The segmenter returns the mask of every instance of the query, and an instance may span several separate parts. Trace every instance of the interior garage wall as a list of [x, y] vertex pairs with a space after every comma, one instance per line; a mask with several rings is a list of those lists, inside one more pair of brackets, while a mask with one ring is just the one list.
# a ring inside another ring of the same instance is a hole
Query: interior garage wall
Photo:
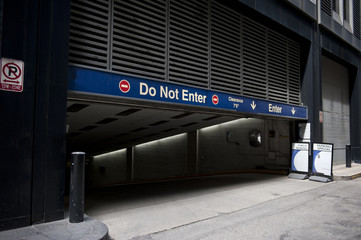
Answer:
[[326, 57], [322, 56], [322, 97], [323, 119], [323, 141], [325, 142], [334, 144], [334, 149], [333, 160], [334, 164], [345, 164], [345, 146], [350, 144], [350, 115], [349, 92], [349, 82], [348, 69]]
[[[289, 167], [290, 139], [290, 129], [288, 121], [281, 121], [257, 119], [242, 119], [199, 130], [199, 173], [203, 174], [217, 172], [224, 172], [235, 171], [244, 169], [265, 168], [275, 168], [280, 169]], [[249, 132], [254, 129], [261, 131], [262, 143], [260, 147], [252, 147], [249, 142]]]
[[[87, 165], [86, 170], [86, 182], [87, 188], [91, 188], [117, 184], [132, 181], [142, 181], [171, 178], [189, 175], [188, 168], [188, 154], [187, 133], [178, 135], [154, 141], [134, 146], [134, 147], [100, 155], [93, 157]], [[131, 160], [127, 160], [127, 155], [130, 156]]]
[[266, 153], [265, 162], [265, 166], [268, 168], [283, 169], [289, 169], [290, 165], [291, 142], [293, 138], [291, 131], [291, 121], [286, 121], [266, 120], [265, 123], [266, 134], [265, 135], [266, 144], [265, 155]]
[[264, 125], [264, 120], [256, 119], [245, 119], [206, 128], [199, 131], [199, 173], [208, 173], [224, 171], [233, 171], [241, 169], [245, 169], [264, 165], [264, 157], [265, 145], [263, 144], [259, 147], [256, 148], [249, 145], [248, 134], [250, 130], [257, 129], [261, 131], [262, 140], [264, 137], [265, 130]]
[[87, 175], [86, 182], [87, 187], [93, 187], [109, 185], [114, 184], [121, 182], [125, 182], [127, 179], [127, 172], [126, 157], [127, 153], [125, 148], [121, 150], [93, 157], [90, 162], [86, 166], [86, 172], [87, 170], [86, 177]]
[[138, 180], [161, 179], [188, 175], [188, 163], [187, 159], [188, 155], [187, 138], [187, 134], [182, 134], [171, 137], [135, 146], [134, 148], [133, 171], [134, 181]]
[[[240, 119], [237, 120], [201, 129], [193, 133], [186, 133], [138, 145], [128, 149], [128, 155], [126, 149], [94, 157], [87, 166], [87, 187], [97, 187], [132, 181], [143, 181], [165, 179], [188, 176], [229, 172], [236, 172], [241, 170], [258, 168], [277, 169], [288, 169], [290, 158], [290, 121], [255, 119]], [[249, 142], [249, 132], [254, 129], [261, 130], [262, 144], [258, 147], [252, 147]], [[132, 168], [129, 172], [127, 156], [132, 155]], [[194, 143], [197, 147], [194, 152]]]

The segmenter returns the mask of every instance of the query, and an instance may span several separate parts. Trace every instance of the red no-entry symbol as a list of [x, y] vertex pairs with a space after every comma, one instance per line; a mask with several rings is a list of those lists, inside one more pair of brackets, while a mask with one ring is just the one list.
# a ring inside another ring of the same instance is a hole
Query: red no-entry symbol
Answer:
[[219, 99], [217, 95], [213, 95], [212, 97], [212, 101], [214, 105], [217, 105], [219, 103]]
[[125, 93], [129, 92], [130, 88], [130, 85], [128, 81], [126, 80], [121, 80], [119, 83], [119, 89], [124, 93]]

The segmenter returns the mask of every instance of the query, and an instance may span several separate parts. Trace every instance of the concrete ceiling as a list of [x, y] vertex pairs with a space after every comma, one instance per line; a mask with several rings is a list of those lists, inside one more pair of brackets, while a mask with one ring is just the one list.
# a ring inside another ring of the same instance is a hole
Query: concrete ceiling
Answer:
[[204, 113], [195, 111], [159, 108], [153, 108], [142, 106], [131, 106], [123, 104], [91, 102], [93, 101], [68, 100], [67, 117], [68, 132], [67, 135], [67, 148], [68, 152], [79, 151], [83, 151], [89, 154], [96, 154], [123, 148], [177, 134], [187, 132], [239, 118], [236, 116], [227, 116], [221, 113]]

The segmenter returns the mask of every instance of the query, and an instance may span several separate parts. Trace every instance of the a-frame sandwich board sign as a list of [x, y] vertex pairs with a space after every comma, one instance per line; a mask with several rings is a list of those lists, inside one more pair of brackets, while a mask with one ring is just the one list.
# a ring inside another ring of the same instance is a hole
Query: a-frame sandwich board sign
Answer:
[[312, 150], [312, 174], [309, 180], [317, 181], [322, 182], [328, 182], [333, 181], [333, 144], [329, 143], [313, 143]]
[[299, 179], [303, 180], [308, 178], [309, 166], [309, 143], [307, 142], [294, 142], [296, 143], [292, 143], [292, 148], [291, 165], [290, 174], [287, 176], [290, 178]]

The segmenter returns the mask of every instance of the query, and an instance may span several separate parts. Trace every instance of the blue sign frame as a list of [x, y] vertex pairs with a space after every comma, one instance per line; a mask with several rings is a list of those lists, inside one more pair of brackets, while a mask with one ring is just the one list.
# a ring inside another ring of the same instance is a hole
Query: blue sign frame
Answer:
[[323, 175], [328, 177], [332, 177], [333, 175], [333, 155], [334, 145], [331, 143], [313, 143], [312, 150], [312, 158], [313, 162], [312, 163], [312, 174], [317, 175]]
[[308, 173], [309, 169], [309, 150], [310, 144], [307, 142], [294, 142], [293, 144], [292, 142], [292, 147], [291, 166], [291, 171], [295, 172]]
[[68, 90], [76, 92], [98, 94], [114, 96], [122, 98], [126, 98], [142, 100], [148, 100], [166, 103], [181, 104], [202, 107], [213, 108], [234, 111], [241, 113], [282, 117], [306, 120], [308, 119], [308, 112], [307, 107], [287, 104], [271, 101], [257, 99], [234, 94], [229, 94], [211, 90], [191, 87], [173, 83], [132, 77], [114, 73], [84, 68], [71, 66], [69, 68], [69, 77]]

